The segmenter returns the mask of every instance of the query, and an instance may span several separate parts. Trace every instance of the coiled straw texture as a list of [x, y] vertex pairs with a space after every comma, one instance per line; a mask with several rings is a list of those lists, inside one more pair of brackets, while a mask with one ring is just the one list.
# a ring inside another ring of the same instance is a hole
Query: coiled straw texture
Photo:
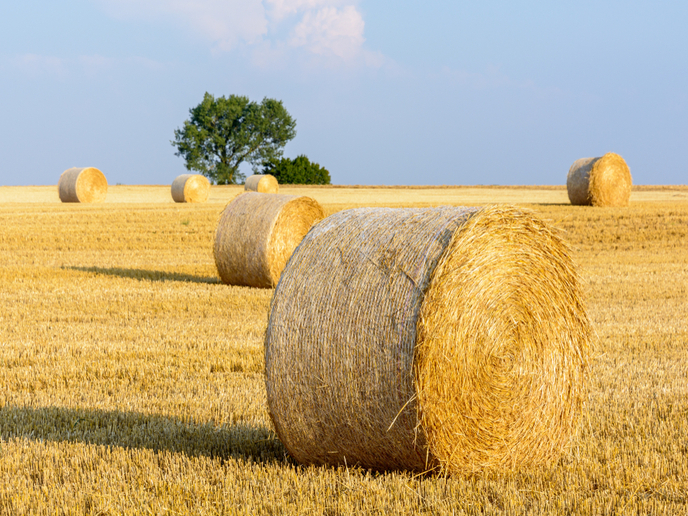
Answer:
[[245, 191], [252, 191], [264, 193], [278, 193], [279, 187], [277, 179], [273, 176], [269, 174], [262, 175], [253, 175], [248, 177], [245, 182]]
[[291, 257], [274, 294], [265, 342], [266, 380], [269, 411], [279, 437], [296, 460], [305, 464], [356, 465], [377, 470], [400, 469], [462, 473], [513, 469], [546, 463], [561, 455], [573, 433], [583, 400], [590, 329], [580, 297], [579, 282], [565, 243], [531, 212], [511, 207], [466, 208], [442, 207], [426, 209], [363, 208], [339, 212], [314, 226]]
[[210, 183], [205, 176], [198, 174], [183, 174], [176, 177], [171, 186], [171, 194], [174, 201], [180, 203], [184, 202], [191, 203], [199, 203], [206, 202], [208, 198], [210, 190]]
[[322, 207], [310, 197], [252, 192], [243, 192], [227, 205], [221, 216], [217, 226], [214, 247], [215, 262], [222, 281], [227, 284], [271, 288], [276, 285], [284, 268], [292, 253], [315, 222], [324, 218]]
[[608, 153], [601, 157], [593, 158], [581, 158], [573, 163], [567, 176], [567, 192], [572, 205], [584, 205], [618, 207], [628, 206], [632, 187], [632, 179], [629, 168], [622, 157], [614, 153]]
[[95, 203], [103, 202], [106, 198], [108, 186], [107, 180], [104, 175], [99, 169], [92, 167], [84, 168], [71, 168], [63, 172], [60, 177], [58, 183], [58, 194], [62, 202]]

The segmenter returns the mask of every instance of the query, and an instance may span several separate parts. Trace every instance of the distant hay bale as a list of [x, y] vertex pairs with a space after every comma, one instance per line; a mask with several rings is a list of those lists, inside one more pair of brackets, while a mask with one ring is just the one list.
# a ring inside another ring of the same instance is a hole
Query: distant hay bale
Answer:
[[64, 171], [61, 175], [58, 182], [58, 191], [61, 202], [95, 203], [103, 202], [106, 197], [108, 186], [107, 180], [104, 175], [99, 169], [92, 167], [87, 167], [83, 168], [71, 168]]
[[566, 244], [531, 212], [510, 206], [480, 208], [446, 207], [423, 209], [362, 208], [339, 212], [316, 224], [293, 254], [274, 293], [265, 341], [267, 404], [278, 436], [295, 459], [304, 464], [360, 466], [377, 470], [402, 469], [456, 473], [511, 470], [550, 462], [561, 454], [574, 431], [584, 396], [590, 328], [580, 296], [579, 281]]
[[262, 175], [252, 175], [247, 178], [245, 184], [245, 191], [252, 191], [264, 193], [278, 193], [279, 187], [277, 179], [273, 176], [269, 174]]
[[201, 203], [207, 201], [210, 189], [210, 184], [207, 178], [199, 174], [181, 174], [173, 182], [171, 186], [171, 194], [174, 201], [179, 203], [183, 202], [192, 203], [196, 202]]
[[224, 210], [218, 223], [214, 246], [214, 256], [219, 275], [225, 284], [270, 288], [276, 285], [284, 268], [292, 253], [315, 222], [324, 218], [324, 213], [320, 205], [310, 197], [252, 192], [244, 192], [229, 203]]
[[595, 158], [583, 158], [575, 161], [568, 172], [567, 181], [567, 192], [572, 205], [584, 205], [618, 207], [628, 206], [632, 187], [632, 179], [629, 168], [624, 160], [620, 155], [613, 153], [608, 153], [601, 157]]

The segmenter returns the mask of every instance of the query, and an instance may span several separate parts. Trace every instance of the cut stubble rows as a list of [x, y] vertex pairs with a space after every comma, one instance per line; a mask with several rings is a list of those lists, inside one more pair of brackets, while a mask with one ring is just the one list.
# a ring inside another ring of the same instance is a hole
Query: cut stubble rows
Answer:
[[[548, 190], [537, 193], [541, 204], [531, 204], [530, 190], [508, 191], [560, 229], [572, 246], [584, 282], [588, 309], [596, 333], [590, 391], [577, 434], [570, 448], [553, 467], [492, 476], [416, 476], [406, 472], [372, 473], [356, 468], [300, 467], [289, 457], [269, 423], [265, 394], [263, 342], [272, 290], [222, 285], [216, 273], [212, 251], [214, 229], [226, 201], [211, 192], [209, 204], [142, 203], [147, 187], [130, 187], [133, 201], [89, 206], [62, 205], [56, 202], [0, 204], [0, 513], [13, 514], [389, 514], [680, 514], [688, 511], [688, 257], [688, 199], [632, 202], [629, 208], [572, 207], [547, 198]], [[443, 203], [464, 204], [466, 199], [425, 197], [422, 190], [399, 189], [389, 204], [413, 207]], [[352, 189], [337, 199], [337, 188], [308, 191], [329, 213], [354, 206]], [[360, 192], [373, 206], [376, 192]]]

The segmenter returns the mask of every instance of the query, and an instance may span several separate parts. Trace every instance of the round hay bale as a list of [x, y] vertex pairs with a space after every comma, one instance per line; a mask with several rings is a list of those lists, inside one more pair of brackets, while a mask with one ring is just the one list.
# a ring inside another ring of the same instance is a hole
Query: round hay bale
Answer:
[[103, 202], [106, 196], [108, 187], [107, 180], [104, 175], [99, 169], [92, 167], [87, 167], [83, 168], [71, 168], [64, 171], [61, 175], [58, 182], [58, 191], [61, 202], [97, 203]]
[[274, 294], [265, 341], [267, 403], [277, 434], [294, 458], [304, 464], [356, 465], [377, 470], [402, 469], [464, 473], [511, 470], [546, 463], [561, 455], [574, 431], [584, 396], [590, 331], [580, 292], [579, 281], [566, 244], [532, 212], [507, 206], [480, 208], [445, 207], [425, 209], [362, 208], [338, 212], [314, 226], [291, 257]]
[[174, 201], [179, 203], [184, 202], [192, 203], [195, 202], [201, 203], [207, 201], [210, 189], [210, 183], [207, 178], [199, 174], [181, 174], [173, 182], [171, 186], [171, 194]]
[[264, 193], [278, 193], [279, 187], [277, 179], [273, 176], [269, 174], [262, 175], [252, 175], [247, 178], [245, 184], [245, 191], [252, 191]]
[[620, 155], [613, 153], [608, 153], [601, 157], [593, 158], [582, 158], [574, 162], [568, 173], [567, 180], [567, 192], [572, 205], [584, 205], [617, 207], [628, 206], [632, 187], [632, 179], [629, 168], [624, 160]]
[[229, 203], [224, 210], [217, 225], [214, 246], [215, 262], [221, 279], [226, 284], [268, 288], [273, 288], [277, 283], [284, 268], [292, 253], [315, 222], [324, 218], [324, 213], [319, 203], [310, 197], [252, 192], [243, 192]]

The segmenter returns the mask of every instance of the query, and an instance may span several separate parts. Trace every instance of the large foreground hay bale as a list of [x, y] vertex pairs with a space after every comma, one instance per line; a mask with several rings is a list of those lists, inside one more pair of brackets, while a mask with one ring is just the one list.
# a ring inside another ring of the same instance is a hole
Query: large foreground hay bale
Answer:
[[269, 174], [262, 175], [252, 175], [247, 178], [245, 184], [245, 191], [252, 191], [264, 193], [278, 193], [279, 187], [277, 179], [273, 176]]
[[613, 153], [608, 153], [601, 157], [593, 158], [582, 158], [574, 162], [567, 175], [567, 190], [571, 204], [576, 205], [609, 206], [628, 206], [632, 185], [632, 179], [629, 168], [624, 160], [620, 155]]
[[561, 454], [575, 427], [583, 399], [590, 329], [580, 297], [579, 282], [566, 245], [547, 225], [530, 212], [511, 207], [466, 208], [442, 207], [427, 209], [362, 208], [338, 212], [314, 226], [291, 257], [274, 294], [265, 343], [266, 379], [269, 411], [280, 439], [297, 461], [308, 464], [355, 465], [375, 469], [442, 470], [452, 472], [507, 470], [549, 462]]
[[171, 186], [171, 194], [174, 201], [179, 203], [184, 202], [192, 203], [197, 202], [201, 203], [207, 201], [210, 189], [210, 184], [207, 178], [199, 174], [181, 174], [173, 182]]
[[324, 213], [320, 205], [310, 197], [252, 192], [243, 192], [227, 205], [221, 216], [217, 227], [214, 246], [214, 255], [217, 268], [222, 281], [227, 284], [271, 288], [276, 285], [284, 268], [292, 253], [315, 222], [324, 218]]
[[104, 175], [99, 169], [92, 167], [87, 167], [83, 168], [71, 168], [64, 171], [61, 175], [58, 182], [58, 191], [61, 202], [99, 203], [104, 201], [107, 193], [108, 185], [107, 180]]

